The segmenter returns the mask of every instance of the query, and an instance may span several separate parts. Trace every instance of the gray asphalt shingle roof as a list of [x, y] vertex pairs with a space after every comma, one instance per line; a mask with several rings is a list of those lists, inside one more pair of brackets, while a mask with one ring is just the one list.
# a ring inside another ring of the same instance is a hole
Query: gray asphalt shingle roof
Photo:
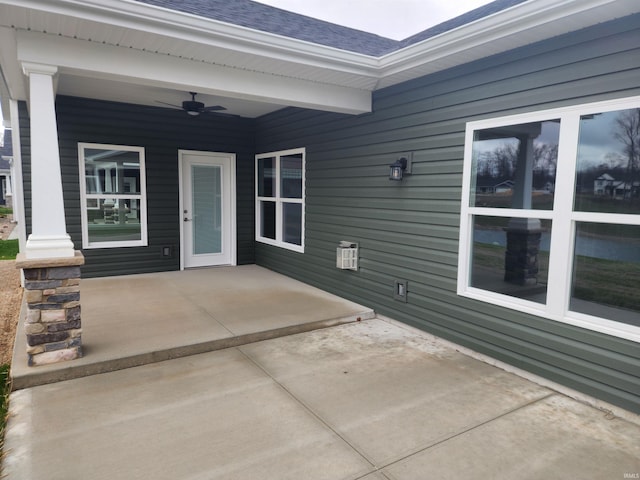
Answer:
[[373, 56], [378, 56], [398, 48], [399, 42], [376, 35], [337, 25], [248, 0], [136, 0], [138, 2], [196, 15], [258, 30], [349, 51], [361, 53]]
[[380, 56], [445, 32], [529, 0], [498, 0], [423, 31], [400, 42], [373, 34], [327, 22], [248, 0], [135, 0], [143, 3], [233, 24], [340, 49], [372, 56]]
[[525, 2], [529, 0], [498, 0], [477, 8], [464, 14], [434, 26], [407, 38], [401, 42], [401, 48], [438, 35], [445, 32], [483, 18], [516, 5]]

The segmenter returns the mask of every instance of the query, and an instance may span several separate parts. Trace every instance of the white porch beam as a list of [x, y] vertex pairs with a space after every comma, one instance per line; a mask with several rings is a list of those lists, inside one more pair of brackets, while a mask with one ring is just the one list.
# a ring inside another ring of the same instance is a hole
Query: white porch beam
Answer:
[[48, 65], [24, 63], [23, 70], [29, 79], [31, 143], [31, 180], [32, 202], [32, 232], [26, 243], [25, 255], [27, 259], [37, 259], [67, 257], [75, 257], [74, 246], [66, 230], [57, 128], [54, 101], [54, 76], [57, 72], [57, 68]]
[[17, 57], [17, 46], [14, 29], [6, 27], [0, 27], [0, 65], [2, 65], [2, 71], [0, 77], [0, 103], [4, 119], [4, 126], [8, 128], [11, 124], [11, 119], [9, 115], [11, 99], [26, 99], [26, 83], [20, 66], [16, 59]]
[[269, 74], [178, 58], [166, 55], [40, 33], [19, 31], [17, 35], [18, 59], [22, 62], [54, 64], [58, 66], [61, 73], [69, 73], [90, 78], [104, 78], [144, 85], [183, 90], [191, 90], [213, 95], [350, 114], [370, 113], [372, 106], [371, 91], [289, 77]]

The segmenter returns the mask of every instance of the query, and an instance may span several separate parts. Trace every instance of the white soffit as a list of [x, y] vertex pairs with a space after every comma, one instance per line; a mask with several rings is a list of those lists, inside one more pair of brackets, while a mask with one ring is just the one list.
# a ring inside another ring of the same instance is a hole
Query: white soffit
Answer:
[[259, 71], [252, 71], [203, 62], [197, 62], [157, 53], [77, 40], [71, 38], [35, 32], [17, 31], [18, 61], [39, 64], [49, 64], [57, 66], [61, 75], [70, 74], [89, 79], [94, 78], [180, 90], [184, 90], [186, 85], [194, 91], [244, 100], [281, 104], [353, 114], [368, 112], [371, 107], [371, 96], [368, 90], [351, 88], [336, 84], [325, 84], [284, 75], [277, 76]]
[[[182, 90], [161, 88], [152, 86], [135, 84], [98, 78], [93, 78], [89, 80], [85, 77], [69, 74], [65, 74], [60, 77], [57, 93], [61, 95], [75, 96], [100, 100], [121, 102], [131, 104], [167, 108], [172, 105], [179, 110], [182, 102], [191, 98], [186, 91]], [[261, 116], [285, 107], [287, 105], [236, 99], [227, 96], [211, 95], [198, 91], [197, 100], [209, 105], [221, 105], [227, 109], [223, 114], [228, 113], [248, 118], [253, 118]]]
[[[531, 0], [441, 34], [379, 58], [372, 57], [157, 7], [130, 0], [0, 0], [0, 59], [11, 98], [24, 99], [26, 94], [19, 66], [15, 59], [15, 35], [30, 39], [30, 56], [40, 48], [33, 44], [72, 45], [79, 50], [101, 52], [116, 50], [131, 58], [156, 60], [161, 57], [168, 63], [181, 64], [183, 72], [193, 71], [214, 74], [227, 73], [226, 81], [239, 77], [247, 86], [253, 77], [253, 91], [233, 91], [211, 82], [198, 91], [244, 100], [357, 113], [371, 109], [363, 106], [364, 98], [369, 92], [598, 23], [640, 12], [640, 0]], [[124, 72], [109, 72], [99, 66], [82, 65], [82, 57], [70, 60], [67, 54], [68, 65], [60, 70], [75, 77], [66, 84], [79, 86], [79, 79], [91, 77], [180, 90], [199, 85], [186, 75], [175, 74], [169, 80], [157, 76], [155, 82], [148, 78], [139, 79]], [[261, 92], [260, 80], [268, 80], [266, 84], [286, 94], [269, 98], [270, 92]], [[351, 95], [358, 98], [341, 110], [339, 103]], [[288, 97], [288, 89], [298, 86], [297, 100]], [[313, 97], [306, 104], [303, 98], [305, 89]], [[50, 62], [62, 59], [55, 50]]]

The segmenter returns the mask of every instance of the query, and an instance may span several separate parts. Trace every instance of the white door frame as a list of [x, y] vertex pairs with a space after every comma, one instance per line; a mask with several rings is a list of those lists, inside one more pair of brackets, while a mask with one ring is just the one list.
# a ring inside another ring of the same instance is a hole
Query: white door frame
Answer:
[[184, 214], [183, 169], [185, 155], [194, 155], [203, 156], [218, 160], [223, 160], [227, 168], [223, 170], [223, 174], [228, 175], [230, 188], [228, 194], [227, 210], [230, 220], [230, 226], [228, 235], [229, 245], [230, 265], [234, 266], [237, 265], [237, 248], [236, 244], [237, 232], [236, 205], [236, 155], [232, 153], [213, 152], [188, 150], [178, 150], [178, 157], [179, 206], [180, 242], [180, 270], [185, 270], [185, 250], [184, 246], [185, 238], [185, 222], [183, 220]]

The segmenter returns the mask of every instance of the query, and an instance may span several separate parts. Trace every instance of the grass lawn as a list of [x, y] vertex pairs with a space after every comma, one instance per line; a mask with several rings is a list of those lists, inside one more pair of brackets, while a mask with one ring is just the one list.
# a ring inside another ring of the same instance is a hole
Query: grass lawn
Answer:
[[15, 240], [0, 240], [0, 260], [10, 260], [15, 259], [18, 253], [19, 249], [18, 240], [14, 239]]
[[[637, 293], [637, 285], [640, 285], [640, 267], [639, 263], [602, 259], [578, 255], [575, 264], [575, 273], [573, 281], [573, 296], [578, 299], [624, 309], [640, 312], [640, 297]], [[504, 270], [504, 257], [505, 247], [487, 244], [475, 243], [474, 248], [474, 266], [492, 269], [497, 277], [502, 277]], [[543, 283], [547, 283], [549, 256], [548, 252], [540, 251], [539, 256], [539, 272], [538, 277]]]
[[589, 257], [577, 256], [575, 268], [574, 291], [575, 298], [640, 312], [640, 297], [637, 293], [637, 287], [640, 283], [640, 265], [637, 263], [607, 260]]
[[[18, 240], [0, 240], [0, 260], [10, 260], [15, 259], [18, 252]], [[12, 209], [0, 205], [0, 216], [5, 216], [13, 213]]]

